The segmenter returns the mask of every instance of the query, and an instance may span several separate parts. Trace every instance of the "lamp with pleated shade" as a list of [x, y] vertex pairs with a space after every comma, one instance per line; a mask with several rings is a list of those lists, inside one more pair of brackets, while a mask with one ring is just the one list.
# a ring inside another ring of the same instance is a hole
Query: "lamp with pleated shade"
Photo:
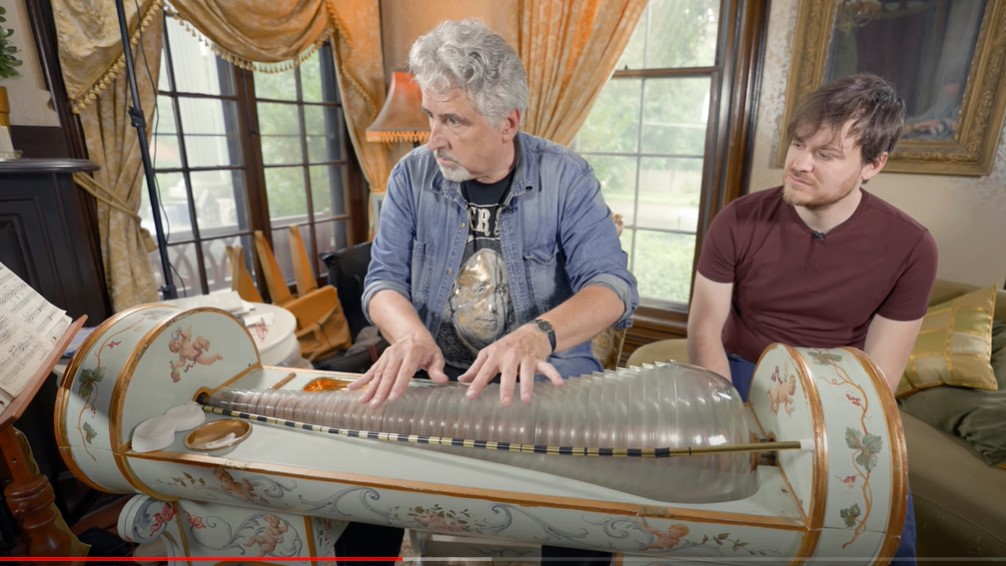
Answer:
[[420, 87], [412, 80], [412, 75], [404, 71], [394, 71], [385, 103], [376, 120], [367, 128], [365, 138], [369, 142], [387, 143], [410, 142], [416, 145], [427, 142], [430, 134], [427, 118], [422, 111]]

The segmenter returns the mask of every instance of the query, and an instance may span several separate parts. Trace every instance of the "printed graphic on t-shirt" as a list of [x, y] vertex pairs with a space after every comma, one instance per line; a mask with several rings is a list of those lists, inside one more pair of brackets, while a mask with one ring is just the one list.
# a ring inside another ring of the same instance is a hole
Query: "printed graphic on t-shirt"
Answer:
[[507, 333], [513, 324], [513, 312], [504, 261], [500, 251], [498, 217], [501, 207], [498, 203], [489, 205], [469, 204], [469, 234], [463, 261], [445, 310], [442, 324], [437, 339], [448, 365], [466, 370], [473, 363], [478, 352]]

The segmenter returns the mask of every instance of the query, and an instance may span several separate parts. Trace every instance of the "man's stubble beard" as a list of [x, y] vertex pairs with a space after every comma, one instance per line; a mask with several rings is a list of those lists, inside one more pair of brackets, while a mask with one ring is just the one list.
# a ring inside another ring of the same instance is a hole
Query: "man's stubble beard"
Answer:
[[[807, 198], [802, 200], [798, 198], [799, 192], [787, 190], [786, 182], [784, 180], [783, 193], [782, 197], [785, 203], [794, 206], [800, 206], [810, 210], [819, 210], [827, 208], [833, 205], [847, 197], [860, 185], [861, 179], [856, 176], [852, 176], [841, 185], [843, 189], [837, 196], [833, 195], [823, 195], [810, 193]], [[818, 188], [818, 184], [812, 182], [810, 189]]]

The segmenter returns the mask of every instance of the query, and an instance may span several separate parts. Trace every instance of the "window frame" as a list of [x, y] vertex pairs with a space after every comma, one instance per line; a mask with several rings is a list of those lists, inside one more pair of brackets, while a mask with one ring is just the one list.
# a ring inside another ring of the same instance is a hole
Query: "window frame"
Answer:
[[[745, 193], [749, 181], [762, 65], [768, 28], [769, 0], [721, 0], [715, 63], [712, 67], [698, 67], [648, 70], [616, 70], [612, 78], [665, 78], [710, 77], [709, 121], [707, 126], [699, 212], [691, 277], [693, 288], [695, 270], [704, 237], [713, 218], [726, 204]], [[626, 334], [625, 353], [629, 353], [637, 347], [657, 340], [686, 336], [688, 305], [663, 304], [659, 305], [639, 305], [633, 317], [633, 325]]]
[[[168, 29], [170, 14], [166, 14], [162, 65], [169, 84], [159, 84], [157, 96], [168, 98], [173, 113], [179, 150], [179, 166], [155, 167], [154, 174], [177, 173], [184, 179], [188, 211], [192, 223], [191, 234], [188, 238], [170, 240], [169, 247], [192, 246], [198, 264], [194, 270], [199, 279], [189, 287], [183, 288], [180, 281], [176, 281], [179, 292], [194, 295], [210, 292], [203, 245], [219, 237], [206, 237], [198, 223], [191, 174], [206, 171], [240, 171], [244, 177], [244, 191], [235, 193], [245, 200], [246, 217], [239, 216], [236, 230], [224, 238], [236, 238], [243, 244], [246, 260], [250, 260], [259, 290], [267, 289], [261, 264], [251, 244], [255, 230], [262, 230], [275, 250], [273, 221], [270, 217], [266, 184], [266, 170], [277, 166], [264, 163], [258, 108], [258, 103], [281, 103], [296, 106], [301, 147], [301, 160], [280, 166], [300, 168], [305, 178], [306, 220], [283, 224], [278, 227], [296, 224], [300, 229], [320, 283], [327, 279], [327, 269], [318, 252], [317, 225], [323, 223], [346, 223], [346, 245], [350, 246], [366, 240], [368, 224], [366, 198], [367, 187], [349, 135], [345, 109], [339, 92], [330, 39], [318, 49], [319, 65], [328, 63], [331, 69], [331, 77], [322, 76], [323, 84], [335, 89], [336, 100], [332, 102], [304, 100], [299, 66], [295, 74], [296, 100], [260, 99], [256, 97], [254, 72], [225, 62], [216, 56], [217, 72], [223, 84], [226, 80], [233, 89], [233, 94], [210, 94], [177, 90], [174, 61]], [[188, 158], [179, 103], [181, 98], [230, 101], [236, 105], [234, 130], [240, 140], [240, 165], [191, 166]], [[341, 114], [342, 126], [336, 134], [345, 158], [316, 162], [311, 159], [307, 146], [305, 106], [336, 107]], [[319, 165], [335, 166], [343, 180], [345, 213], [327, 215], [319, 221], [314, 211], [309, 167]], [[173, 278], [180, 279], [172, 264]], [[160, 271], [159, 264], [155, 269], [155, 277]], [[286, 282], [292, 287], [292, 279]]]

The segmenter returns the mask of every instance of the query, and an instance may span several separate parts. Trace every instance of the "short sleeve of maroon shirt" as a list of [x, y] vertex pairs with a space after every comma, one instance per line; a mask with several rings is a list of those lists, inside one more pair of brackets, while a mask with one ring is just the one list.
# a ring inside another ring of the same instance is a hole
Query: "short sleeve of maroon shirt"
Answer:
[[914, 320], [924, 316], [936, 274], [937, 247], [929, 231], [906, 214], [866, 191], [856, 211], [849, 219], [820, 238], [800, 219], [793, 207], [782, 201], [782, 187], [749, 194], [732, 202], [715, 217], [705, 237], [697, 271], [714, 282], [734, 283], [732, 308], [723, 332], [725, 350], [755, 362], [766, 347], [775, 342], [804, 347], [864, 346], [867, 329], [875, 314], [894, 320]]

